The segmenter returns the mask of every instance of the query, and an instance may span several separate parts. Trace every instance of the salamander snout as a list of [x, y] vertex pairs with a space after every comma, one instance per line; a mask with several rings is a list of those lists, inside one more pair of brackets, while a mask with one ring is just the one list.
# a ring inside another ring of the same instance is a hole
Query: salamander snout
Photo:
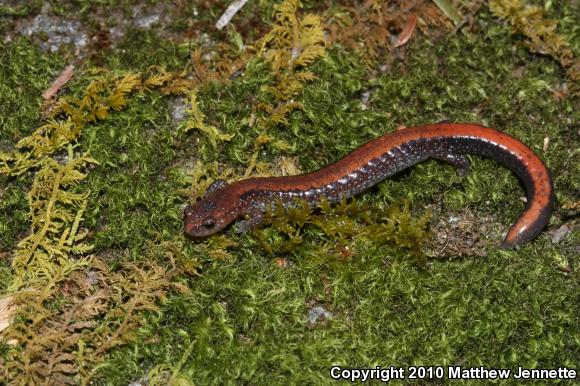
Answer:
[[209, 216], [198, 208], [189, 205], [184, 208], [184, 229], [187, 234], [194, 237], [203, 237], [208, 236], [220, 230], [221, 229], [217, 229], [217, 221], [210, 214]]
[[186, 234], [197, 238], [210, 236], [220, 231], [228, 225], [233, 219], [231, 219], [215, 207], [214, 203], [208, 200], [202, 200], [190, 205], [186, 206], [184, 210], [184, 230]]

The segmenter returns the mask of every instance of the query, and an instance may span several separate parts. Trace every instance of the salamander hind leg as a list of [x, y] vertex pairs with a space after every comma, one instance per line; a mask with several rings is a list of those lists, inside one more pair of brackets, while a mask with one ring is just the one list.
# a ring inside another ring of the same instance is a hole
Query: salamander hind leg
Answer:
[[467, 175], [469, 171], [470, 167], [470, 161], [465, 155], [453, 153], [447, 153], [445, 154], [435, 154], [431, 155], [431, 159], [432, 158], [444, 161], [449, 163], [458, 168], [458, 172], [461, 177], [463, 177]]

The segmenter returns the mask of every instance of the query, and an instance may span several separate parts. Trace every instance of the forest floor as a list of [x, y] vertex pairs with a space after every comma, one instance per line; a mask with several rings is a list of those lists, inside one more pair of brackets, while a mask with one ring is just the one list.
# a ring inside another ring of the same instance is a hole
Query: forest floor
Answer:
[[[499, 369], [580, 369], [580, 225], [580, 2], [575, 1], [351, 1], [248, 1], [221, 30], [215, 24], [233, 0], [0, 1], [0, 384], [37, 384], [188, 385], [199, 384], [325, 384], [334, 382], [330, 368], [402, 368], [405, 384], [440, 384], [449, 378], [448, 367]], [[317, 210], [302, 206], [286, 211], [274, 207], [266, 224], [244, 235], [224, 232], [201, 241], [188, 238], [183, 233], [183, 209], [217, 180], [305, 173], [321, 168], [378, 136], [401, 128], [442, 121], [479, 123], [514, 135], [534, 150], [551, 169], [556, 195], [554, 214], [540, 236], [514, 250], [499, 249], [504, 234], [525, 206], [525, 192], [514, 173], [492, 160], [470, 155], [471, 172], [462, 177], [452, 165], [433, 160], [423, 162], [388, 179], [351, 200]], [[429, 372], [412, 379], [412, 366], [433, 367]], [[498, 383], [512, 384], [513, 376]]]

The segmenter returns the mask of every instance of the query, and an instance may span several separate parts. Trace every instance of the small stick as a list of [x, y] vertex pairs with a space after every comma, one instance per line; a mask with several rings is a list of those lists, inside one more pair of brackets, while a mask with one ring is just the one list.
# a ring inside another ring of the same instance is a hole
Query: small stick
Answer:
[[46, 91], [44, 91], [42, 95], [43, 99], [48, 100], [54, 97], [63, 86], [72, 78], [74, 70], [74, 65], [69, 65], [64, 69], [58, 77], [51, 85]]
[[246, 4], [248, 0], [236, 0], [228, 6], [226, 10], [215, 24], [215, 27], [219, 30], [223, 29], [230, 21], [237, 12]]

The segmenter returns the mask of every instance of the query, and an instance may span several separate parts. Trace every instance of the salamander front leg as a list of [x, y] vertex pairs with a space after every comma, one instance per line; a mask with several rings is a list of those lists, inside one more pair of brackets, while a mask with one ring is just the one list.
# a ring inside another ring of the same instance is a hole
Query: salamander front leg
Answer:
[[236, 234], [244, 234], [262, 223], [264, 219], [264, 213], [261, 211], [255, 211], [248, 214], [249, 218], [236, 222], [233, 227]]
[[444, 161], [449, 163], [458, 168], [458, 172], [461, 177], [463, 177], [467, 175], [469, 171], [470, 167], [470, 163], [468, 158], [464, 155], [460, 154], [449, 153], [447, 154], [437, 154], [431, 155], [432, 158]]

